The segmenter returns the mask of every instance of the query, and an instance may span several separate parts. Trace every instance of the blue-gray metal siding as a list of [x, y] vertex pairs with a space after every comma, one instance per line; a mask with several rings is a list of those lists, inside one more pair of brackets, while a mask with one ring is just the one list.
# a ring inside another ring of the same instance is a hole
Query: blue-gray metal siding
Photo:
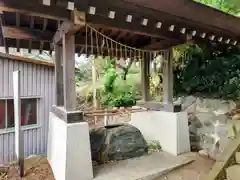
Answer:
[[[8, 99], [13, 98], [13, 85], [12, 74], [14, 70], [19, 70], [21, 74], [21, 96], [29, 98], [31, 97], [38, 98], [38, 126], [34, 127], [34, 126], [29, 129], [24, 131], [25, 156], [33, 154], [45, 154], [47, 149], [47, 138], [48, 126], [49, 112], [54, 101], [54, 68], [52, 67], [25, 62], [3, 58], [0, 57], [0, 99]], [[4, 163], [8, 163], [14, 160], [14, 132], [1, 133], [0, 129], [0, 164]]]

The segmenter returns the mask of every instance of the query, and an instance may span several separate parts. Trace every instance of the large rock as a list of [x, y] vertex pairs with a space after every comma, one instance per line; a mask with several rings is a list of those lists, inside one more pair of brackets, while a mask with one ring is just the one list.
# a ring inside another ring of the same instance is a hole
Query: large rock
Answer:
[[109, 161], [113, 161], [126, 159], [140, 156], [148, 152], [148, 147], [147, 143], [143, 137], [141, 132], [135, 127], [131, 125], [127, 124], [121, 124], [117, 125], [111, 125], [95, 129], [90, 130], [90, 137], [92, 156], [92, 160], [97, 162], [102, 163]]

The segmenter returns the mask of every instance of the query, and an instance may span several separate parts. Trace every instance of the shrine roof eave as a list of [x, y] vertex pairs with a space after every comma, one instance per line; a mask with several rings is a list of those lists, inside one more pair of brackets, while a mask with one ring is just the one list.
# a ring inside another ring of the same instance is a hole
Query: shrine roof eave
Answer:
[[[86, 22], [94, 27], [109, 29], [113, 29], [121, 31], [131, 31], [138, 34], [172, 40], [179, 40], [181, 41], [188, 36], [198, 39], [199, 38], [226, 44], [239, 45], [240, 39], [240, 22], [239, 18], [232, 16], [194, 2], [187, 0], [174, 0], [165, 1], [147, 0], [105, 0], [103, 4], [100, 0], [78, 0], [72, 1], [62, 0], [48, 1], [53, 3], [48, 5], [43, 5], [43, 1], [37, 0], [27, 0], [23, 1], [9, 0], [0, 0], [0, 8], [5, 20], [9, 22], [10, 28], [17, 28], [23, 30], [22, 24], [24, 24], [24, 28], [28, 27], [25, 32], [33, 30], [34, 34], [36, 29], [43, 31], [34, 36], [36, 41], [42, 41], [46, 44], [52, 41], [52, 36], [57, 30], [57, 24], [63, 21], [69, 21], [72, 10], [76, 9], [86, 14]], [[38, 20], [39, 27], [44, 27], [45, 19], [49, 19], [45, 29], [38, 29], [31, 27], [31, 20], [27, 25], [20, 17], [18, 26], [14, 21], [13, 17], [15, 13], [25, 14], [23, 16], [36, 17]], [[196, 16], [199, 12], [202, 16]], [[50, 44], [45, 47], [49, 48]], [[14, 46], [12, 42], [11, 46]]]

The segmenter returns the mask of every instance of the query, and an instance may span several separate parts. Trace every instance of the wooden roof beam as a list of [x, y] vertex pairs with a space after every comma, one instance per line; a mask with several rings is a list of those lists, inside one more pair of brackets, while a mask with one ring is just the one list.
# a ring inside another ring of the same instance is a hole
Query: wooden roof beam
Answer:
[[[43, 29], [41, 29], [45, 32], [47, 28], [48, 23], [48, 19], [45, 18], [43, 21], [44, 21], [43, 24]], [[44, 43], [44, 41], [40, 41], [40, 50], [39, 51], [41, 55], [43, 49]]]
[[[34, 27], [34, 16], [30, 16], [30, 28], [33, 29]], [[32, 41], [30, 38], [29, 42], [28, 53], [31, 53], [32, 47]]]
[[3, 35], [5, 38], [20, 39], [30, 40], [39, 41], [44, 41], [49, 42], [51, 41], [54, 34], [54, 33], [48, 31], [44, 31], [33, 29], [22, 27], [19, 28], [15, 27], [8, 26], [4, 26], [2, 27], [3, 31]]
[[85, 13], [74, 10], [73, 12], [72, 10], [71, 21], [72, 22], [67, 21], [67, 22], [65, 21], [61, 24], [54, 36], [53, 38], [53, 42], [55, 43], [59, 43], [62, 38], [63, 34], [68, 34], [66, 35], [73, 34], [74, 34], [79, 31], [82, 27], [86, 25], [85, 14]]
[[167, 48], [176, 46], [182, 44], [183, 44], [187, 41], [171, 41], [163, 40], [161, 41], [157, 41], [147, 45], [143, 47], [141, 47], [142, 49], [149, 50], [160, 50], [167, 49]]
[[[3, 32], [3, 37], [6, 38], [23, 40], [38, 41], [46, 42], [51, 43], [54, 35], [54, 33], [50, 31], [45, 30], [45, 31], [34, 29], [27, 28], [23, 27], [18, 28], [16, 27], [6, 26], [2, 26]], [[85, 38], [79, 38], [83, 36], [80, 34], [75, 37], [76, 39], [76, 43], [80, 43], [81, 44], [85, 43]], [[94, 37], [94, 42], [96, 42], [95, 39]], [[59, 43], [62, 44], [62, 42]]]
[[18, 0], [0, 0], [0, 11], [11, 12], [16, 12], [27, 15], [32, 16], [45, 18], [50, 19], [58, 20], [69, 21], [71, 12], [65, 8], [63, 8], [55, 6], [48, 6], [41, 4], [37, 4], [37, 6], [35, 1], [31, 1], [25, 2]]
[[0, 15], [1, 31], [0, 29], [1, 34], [0, 35], [1, 35], [0, 40], [0, 44], [5, 47], [5, 53], [9, 53], [9, 49], [5, 41], [5, 38], [4, 38], [2, 26], [3, 26], [7, 23], [5, 23], [4, 15], [2, 12]]
[[[17, 11], [16, 13], [16, 27], [19, 28], [20, 26], [20, 15]], [[20, 52], [20, 39], [16, 39], [17, 52]]]
[[107, 30], [111, 30], [121, 32], [128, 32], [133, 33], [139, 35], [148, 36], [162, 39], [166, 39], [170, 40], [182, 38], [184, 36], [182, 33], [172, 32], [167, 29], [163, 28], [158, 28], [151, 24], [152, 27], [151, 28], [147, 27], [146, 26], [149, 26], [149, 23], [145, 26], [142, 25], [141, 23], [133, 22], [129, 23], [127, 22], [113, 21], [112, 19], [96, 15], [86, 15], [86, 20], [88, 24], [97, 29], [99, 28], [103, 28]]

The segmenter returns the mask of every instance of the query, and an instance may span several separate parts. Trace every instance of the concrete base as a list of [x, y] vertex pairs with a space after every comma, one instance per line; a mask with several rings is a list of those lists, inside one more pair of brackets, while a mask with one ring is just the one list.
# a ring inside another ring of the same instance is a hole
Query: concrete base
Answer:
[[50, 113], [49, 122], [48, 145], [47, 157], [52, 170], [56, 180], [91, 180], [93, 177], [93, 171], [92, 166], [90, 145], [89, 130], [88, 123], [84, 122], [77, 122], [69, 124], [64, 120], [60, 118], [56, 115], [54, 113]]
[[158, 141], [164, 151], [168, 152], [174, 155], [178, 155], [186, 152], [190, 152], [190, 144], [188, 124], [188, 118], [186, 112], [180, 112], [176, 113], [172, 112], [156, 111], [149, 111], [147, 112], [140, 112], [132, 113], [131, 120], [129, 123], [138, 128], [142, 133], [146, 141]]

